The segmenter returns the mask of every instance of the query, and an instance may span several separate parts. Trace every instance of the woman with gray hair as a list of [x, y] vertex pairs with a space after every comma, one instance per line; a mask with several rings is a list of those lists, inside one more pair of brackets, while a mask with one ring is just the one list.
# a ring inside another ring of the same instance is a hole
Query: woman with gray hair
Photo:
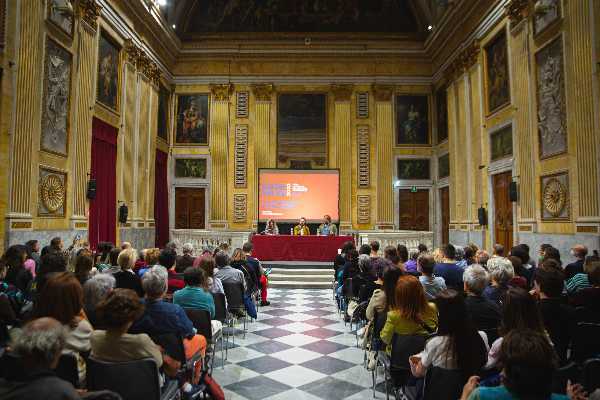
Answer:
[[502, 257], [495, 257], [494, 262], [492, 263], [488, 262], [488, 269], [490, 276], [491, 284], [483, 291], [483, 296], [489, 300], [501, 305], [504, 295], [508, 289], [508, 283], [514, 276], [514, 268], [509, 259]]
[[84, 311], [89, 321], [95, 329], [98, 329], [101, 324], [97, 319], [96, 314], [96, 306], [115, 288], [116, 280], [114, 275], [102, 273], [103, 274], [98, 274], [89, 279], [83, 286], [84, 296]]
[[194, 257], [193, 255], [194, 251], [194, 246], [190, 243], [185, 243], [182, 248], [183, 255], [177, 257], [176, 262], [175, 271], [178, 273], [182, 273], [189, 267], [193, 267]]
[[486, 332], [490, 343], [492, 343], [498, 336], [498, 328], [500, 323], [501, 313], [499, 305], [495, 302], [486, 299], [483, 295], [484, 290], [488, 287], [489, 281], [489, 274], [481, 265], [473, 264], [465, 270], [463, 276], [464, 286], [464, 290], [467, 296], [465, 300], [465, 304], [468, 312], [477, 329]]

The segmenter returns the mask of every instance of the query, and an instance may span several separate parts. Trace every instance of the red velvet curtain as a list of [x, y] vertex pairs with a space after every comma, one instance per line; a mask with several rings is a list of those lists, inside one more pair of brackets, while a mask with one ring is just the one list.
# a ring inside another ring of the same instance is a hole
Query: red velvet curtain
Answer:
[[167, 153], [158, 150], [156, 151], [155, 174], [155, 201], [154, 206], [155, 228], [155, 246], [161, 248], [169, 241], [169, 215], [168, 192], [167, 172], [168, 168], [168, 158]]
[[94, 117], [92, 125], [91, 167], [90, 178], [96, 180], [96, 199], [90, 200], [89, 215], [89, 240], [93, 249], [97, 244], [104, 241], [114, 243], [116, 239], [116, 211], [117, 207], [116, 200], [116, 172], [117, 150], [117, 129]]

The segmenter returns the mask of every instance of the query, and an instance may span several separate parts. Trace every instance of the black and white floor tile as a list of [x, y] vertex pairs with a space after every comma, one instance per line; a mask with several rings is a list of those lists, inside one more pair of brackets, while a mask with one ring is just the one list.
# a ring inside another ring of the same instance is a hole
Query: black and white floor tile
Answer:
[[[219, 358], [215, 359], [213, 377], [223, 387], [227, 400], [282, 400], [286, 399], [303, 400], [339, 400], [346, 399], [353, 400], [373, 398], [371, 387], [371, 374], [363, 367], [363, 350], [357, 347], [355, 335], [337, 313], [331, 290], [289, 289], [274, 289], [269, 292], [270, 307], [259, 307], [258, 320], [249, 325], [245, 338], [239, 332], [236, 336], [234, 347], [229, 349], [224, 369]], [[378, 391], [377, 398], [384, 398], [384, 394]]]

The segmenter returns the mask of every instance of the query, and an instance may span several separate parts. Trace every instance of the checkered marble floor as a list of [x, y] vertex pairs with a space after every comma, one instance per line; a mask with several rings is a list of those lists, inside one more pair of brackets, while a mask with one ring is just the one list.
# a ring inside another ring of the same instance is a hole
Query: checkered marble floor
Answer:
[[[250, 324], [244, 340], [241, 333], [236, 334], [235, 347], [229, 349], [224, 369], [221, 367], [220, 350], [215, 359], [213, 376], [224, 389], [226, 400], [277, 400], [281, 399], [316, 400], [366, 399], [372, 398], [371, 375], [363, 366], [363, 350], [357, 347], [354, 333], [344, 323], [337, 313], [331, 290], [291, 289], [274, 289], [269, 291], [271, 306], [259, 308], [258, 320]], [[384, 398], [381, 385], [378, 386], [377, 398]]]

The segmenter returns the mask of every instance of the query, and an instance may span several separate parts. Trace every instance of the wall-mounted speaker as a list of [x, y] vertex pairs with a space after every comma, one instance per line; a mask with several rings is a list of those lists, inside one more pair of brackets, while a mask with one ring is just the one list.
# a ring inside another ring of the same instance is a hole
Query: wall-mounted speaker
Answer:
[[486, 226], [487, 224], [487, 212], [485, 208], [484, 207], [480, 207], [478, 210], [478, 222], [480, 226]]
[[96, 180], [94, 179], [90, 179], [88, 182], [87, 187], [87, 191], [86, 195], [87, 199], [88, 199], [92, 200], [96, 198]]
[[518, 189], [517, 182], [513, 182], [515, 181], [511, 182], [510, 181], [509, 189], [509, 193], [510, 201], [513, 202], [517, 202], [518, 200]]
[[125, 224], [127, 222], [128, 214], [128, 208], [126, 204], [124, 203], [119, 207], [118, 214], [118, 219], [119, 223]]

